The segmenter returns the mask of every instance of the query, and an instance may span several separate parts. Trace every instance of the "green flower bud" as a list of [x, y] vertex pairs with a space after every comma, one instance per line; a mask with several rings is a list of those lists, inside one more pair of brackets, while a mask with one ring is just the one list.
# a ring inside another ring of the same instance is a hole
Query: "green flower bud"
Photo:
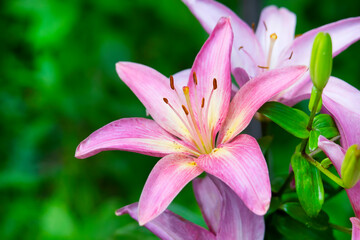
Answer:
[[355, 145], [350, 146], [347, 151], [341, 168], [341, 174], [343, 182], [346, 188], [351, 188], [357, 183], [360, 178], [360, 149], [359, 149], [357, 144], [353, 144]]
[[322, 90], [326, 85], [331, 74], [332, 68], [332, 43], [330, 35], [327, 33], [319, 32], [315, 38], [313, 45], [310, 63], [310, 76], [314, 85], [317, 89]]

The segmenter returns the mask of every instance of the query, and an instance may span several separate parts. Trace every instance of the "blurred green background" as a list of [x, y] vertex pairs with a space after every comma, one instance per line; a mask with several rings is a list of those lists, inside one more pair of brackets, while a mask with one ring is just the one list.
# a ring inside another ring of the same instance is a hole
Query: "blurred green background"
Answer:
[[[53, 0], [13, 0], [0, 2], [0, 57], [1, 65], [0, 110], [1, 150], [0, 175], [0, 239], [157, 239], [127, 216], [116, 217], [114, 211], [122, 206], [138, 201], [142, 188], [151, 169], [158, 159], [137, 154], [117, 151], [101, 153], [88, 159], [80, 160], [73, 157], [77, 145], [93, 131], [114, 120], [125, 117], [145, 117], [145, 109], [133, 94], [118, 77], [115, 71], [115, 63], [119, 61], [138, 62], [152, 67], [167, 76], [191, 66], [207, 35], [198, 22], [180, 0], [106, 0], [102, 1], [88, 0], [59, 1]], [[276, 1], [264, 0], [262, 6], [273, 4], [286, 7], [297, 14], [297, 33], [302, 33], [318, 26], [345, 18], [360, 15], [360, 1], [301, 0], [289, 1]], [[272, 176], [287, 174], [291, 154], [298, 141], [272, 124], [269, 129], [274, 135], [274, 142], [271, 149], [273, 164], [269, 167]], [[333, 75], [343, 79], [360, 88], [360, 70], [359, 66], [360, 44], [356, 43], [334, 60]], [[190, 184], [177, 197], [170, 208], [186, 218], [204, 226]], [[325, 204], [325, 209], [330, 215], [332, 222], [350, 227], [349, 216], [354, 215], [344, 192]], [[242, 15], [242, 1], [224, 0], [220, 1]], [[350, 239], [349, 235], [336, 233], [339, 239]]]

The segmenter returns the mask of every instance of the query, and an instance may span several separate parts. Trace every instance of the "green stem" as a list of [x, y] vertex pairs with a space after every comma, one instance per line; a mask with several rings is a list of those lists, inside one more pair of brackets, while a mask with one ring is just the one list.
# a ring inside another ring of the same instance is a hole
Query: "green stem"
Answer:
[[316, 167], [324, 174], [336, 183], [343, 188], [345, 188], [345, 187], [342, 180], [327, 169], [322, 166], [321, 163], [318, 162], [311, 157], [307, 154], [306, 153], [302, 153], [303, 157], [309, 161], [307, 162], [309, 162]]
[[312, 109], [311, 112], [309, 120], [307, 127], [307, 128], [310, 132], [312, 130], [312, 126], [314, 118], [315, 117], [319, 102], [320, 102], [322, 94], [322, 90], [321, 92], [320, 90], [316, 96], [314, 104]]
[[335, 224], [329, 223], [330, 227], [337, 230], [345, 233], [350, 234], [352, 233], [352, 228], [349, 228], [341, 226]]

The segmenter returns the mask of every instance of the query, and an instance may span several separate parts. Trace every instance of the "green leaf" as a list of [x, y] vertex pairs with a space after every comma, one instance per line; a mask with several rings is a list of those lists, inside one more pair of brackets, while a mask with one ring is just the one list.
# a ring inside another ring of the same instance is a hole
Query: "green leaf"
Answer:
[[310, 131], [309, 142], [309, 150], [312, 151], [313, 151], [318, 148], [318, 139], [320, 135], [320, 132], [315, 130], [311, 130], [313, 131]]
[[317, 217], [313, 218], [309, 217], [299, 203], [295, 202], [290, 202], [284, 204], [280, 206], [280, 210], [281, 209], [294, 219], [304, 224], [308, 227], [319, 230], [325, 230], [329, 228], [329, 218], [327, 214], [323, 211], [321, 211]]
[[310, 228], [298, 221], [294, 219], [287, 215], [280, 214], [276, 214], [273, 220], [273, 224], [275, 224], [276, 228], [285, 238], [285, 239], [294, 240], [312, 240], [325, 239], [330, 240], [334, 239], [331, 229], [329, 227], [327, 230], [323, 231]]
[[315, 117], [313, 123], [313, 129], [319, 132], [319, 134], [329, 139], [339, 135], [339, 133], [334, 121], [330, 115], [326, 114], [320, 114], [316, 116]]
[[297, 109], [292, 108], [283, 104], [276, 102], [266, 102], [258, 111], [263, 114], [269, 118], [281, 127], [293, 135], [299, 138], [305, 139], [309, 137], [309, 132], [307, 129], [307, 125], [309, 120], [309, 116], [305, 113]]
[[260, 147], [263, 154], [265, 154], [269, 148], [273, 140], [273, 137], [271, 136], [265, 136], [258, 139], [258, 143]]
[[291, 162], [294, 172], [295, 177], [296, 191], [301, 205], [305, 211], [308, 216], [312, 217], [316, 217], [320, 211], [324, 202], [324, 190], [320, 172], [316, 167], [312, 165], [297, 151], [292, 157]]

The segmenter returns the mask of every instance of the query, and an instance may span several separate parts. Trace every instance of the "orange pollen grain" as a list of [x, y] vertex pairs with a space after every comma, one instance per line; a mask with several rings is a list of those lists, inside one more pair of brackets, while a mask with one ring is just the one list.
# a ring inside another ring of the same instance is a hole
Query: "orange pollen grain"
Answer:
[[196, 86], [198, 84], [197, 77], [195, 72], [193, 72], [193, 79]]
[[205, 100], [204, 96], [202, 99], [201, 108], [204, 108]]
[[289, 57], [289, 61], [291, 59], [293, 55], [293, 51], [292, 51]]
[[272, 40], [276, 40], [277, 38], [277, 37], [276, 33], [274, 33], [270, 35], [270, 37]]
[[215, 77], [213, 80], [213, 89], [216, 90], [217, 88], [217, 81]]
[[258, 65], [257, 67], [264, 69], [268, 69], [270, 68], [266, 66], [262, 66]]
[[189, 113], [189, 112], [185, 106], [183, 104], [182, 106], [183, 110], [187, 116]]
[[163, 98], [163, 100], [167, 105], [168, 103], [169, 102], [167, 98]]
[[174, 79], [172, 75], [170, 75], [170, 86], [173, 91], [175, 88], [174, 83]]

